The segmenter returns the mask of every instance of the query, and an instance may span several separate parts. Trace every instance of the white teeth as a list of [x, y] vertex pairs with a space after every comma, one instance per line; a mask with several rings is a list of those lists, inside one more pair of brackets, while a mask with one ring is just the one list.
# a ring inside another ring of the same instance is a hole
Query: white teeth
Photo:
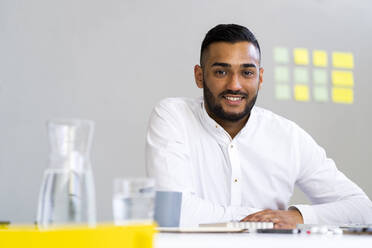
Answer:
[[237, 101], [241, 100], [241, 97], [231, 97], [225, 96], [226, 99], [230, 101]]

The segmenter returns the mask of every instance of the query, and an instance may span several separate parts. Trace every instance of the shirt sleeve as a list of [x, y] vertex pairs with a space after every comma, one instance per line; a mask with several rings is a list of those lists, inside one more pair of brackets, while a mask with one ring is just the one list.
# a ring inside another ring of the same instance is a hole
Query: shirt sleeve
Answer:
[[291, 206], [296, 208], [301, 212], [305, 224], [349, 224], [356, 223], [365, 224], [372, 223], [372, 203], [363, 191], [354, 183], [350, 180], [341, 172], [337, 169], [334, 160], [327, 158], [325, 151], [305, 132], [301, 129], [298, 136], [298, 163], [300, 168], [298, 179], [296, 183], [299, 187], [308, 197], [313, 205], [297, 205]]
[[155, 178], [157, 189], [182, 192], [182, 201], [180, 226], [196, 226], [201, 223], [211, 223], [233, 221], [237, 221], [254, 212], [260, 211], [260, 209], [246, 207], [232, 206], [223, 206], [197, 196], [193, 187], [192, 176], [190, 173], [190, 166], [191, 160], [184, 124], [182, 120], [187, 117], [177, 116], [177, 112], [170, 107], [161, 102], [154, 110], [151, 116], [146, 139], [146, 168], [148, 176]]

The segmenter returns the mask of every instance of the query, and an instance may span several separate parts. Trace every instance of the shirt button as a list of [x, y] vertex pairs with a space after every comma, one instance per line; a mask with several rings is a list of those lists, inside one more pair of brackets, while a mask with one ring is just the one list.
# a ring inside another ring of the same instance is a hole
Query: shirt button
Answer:
[[233, 148], [233, 145], [230, 145], [231, 148]]
[[234, 182], [237, 182], [238, 180], [239, 179], [234, 179]]
[[214, 126], [217, 128], [218, 128], [218, 125]]

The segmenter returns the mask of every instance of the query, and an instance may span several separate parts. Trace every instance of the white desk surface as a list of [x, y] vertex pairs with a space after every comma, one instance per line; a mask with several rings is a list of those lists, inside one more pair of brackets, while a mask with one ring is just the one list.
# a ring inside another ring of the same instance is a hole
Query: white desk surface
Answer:
[[318, 248], [322, 247], [333, 248], [342, 248], [346, 247], [351, 248], [372, 248], [372, 235], [343, 235], [295, 234], [264, 234], [242, 233], [221, 233], [217, 234], [203, 233], [198, 234], [192, 233], [156, 233], [154, 241], [154, 248], [196, 248], [201, 247], [206, 248], [210, 247], [217, 248], [238, 248], [242, 247], [257, 248], [287, 248], [291, 247], [302, 248]]

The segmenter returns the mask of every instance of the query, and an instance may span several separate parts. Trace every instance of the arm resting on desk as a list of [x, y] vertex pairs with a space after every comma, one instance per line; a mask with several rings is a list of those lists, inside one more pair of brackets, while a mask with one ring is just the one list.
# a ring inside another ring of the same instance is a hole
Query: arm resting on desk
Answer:
[[296, 184], [308, 197], [313, 205], [294, 205], [302, 214], [305, 224], [351, 224], [353, 223], [368, 224], [372, 223], [372, 204], [361, 188], [360, 188], [337, 169], [334, 160], [327, 158], [325, 151], [304, 131], [299, 133], [298, 137], [299, 141], [299, 153], [300, 155], [298, 159], [300, 170]]

